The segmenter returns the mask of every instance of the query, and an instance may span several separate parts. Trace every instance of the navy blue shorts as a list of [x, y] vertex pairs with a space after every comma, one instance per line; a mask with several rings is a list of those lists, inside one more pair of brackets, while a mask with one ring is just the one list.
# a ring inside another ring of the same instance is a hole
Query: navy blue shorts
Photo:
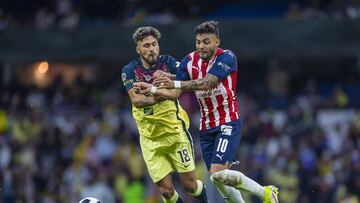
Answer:
[[233, 162], [238, 151], [239, 146], [241, 137], [242, 123], [240, 119], [221, 125], [215, 128], [202, 131], [200, 131], [200, 140], [203, 158], [205, 162], [208, 169], [210, 169], [211, 164], [224, 164], [228, 161], [232, 163]]

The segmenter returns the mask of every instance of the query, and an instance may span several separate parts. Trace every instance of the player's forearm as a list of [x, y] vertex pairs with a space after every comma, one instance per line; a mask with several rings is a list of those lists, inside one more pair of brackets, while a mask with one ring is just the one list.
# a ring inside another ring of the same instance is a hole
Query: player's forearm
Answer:
[[166, 97], [166, 99], [176, 101], [179, 97], [181, 93], [181, 91], [180, 90], [176, 90], [162, 89], [157, 89], [156, 94], [157, 95]]
[[216, 86], [216, 82], [213, 81], [208, 78], [199, 78], [201, 79], [186, 81], [181, 81], [181, 90], [204, 90], [211, 89]]
[[138, 97], [135, 101], [133, 101], [134, 106], [137, 108], [142, 108], [154, 105], [154, 104], [158, 102], [153, 98], [155, 97], [150, 97], [140, 96], [142, 97]]

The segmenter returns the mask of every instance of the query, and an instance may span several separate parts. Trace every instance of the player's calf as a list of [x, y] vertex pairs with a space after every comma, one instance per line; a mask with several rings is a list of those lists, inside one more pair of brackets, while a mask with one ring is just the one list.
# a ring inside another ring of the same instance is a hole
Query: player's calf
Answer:
[[254, 194], [260, 198], [263, 198], [265, 194], [265, 188], [253, 180], [246, 176], [242, 173], [241, 172], [228, 169], [225, 170], [217, 172], [212, 175], [214, 179], [225, 185], [227, 185], [243, 191], [249, 192], [253, 194]]
[[214, 179], [213, 174], [212, 176], [211, 174], [210, 179], [212, 182], [216, 187], [225, 201], [225, 202], [230, 203], [245, 203], [239, 190], [233, 187], [225, 185]]
[[223, 171], [219, 171], [212, 174], [213, 179], [225, 185], [231, 186], [237, 188], [235, 189], [240, 189], [240, 184], [241, 186], [242, 180], [244, 175], [240, 172], [229, 170], [221, 170]]
[[198, 184], [196, 179], [195, 176], [193, 177], [188, 178], [190, 177], [183, 178], [182, 176], [181, 181], [181, 183], [185, 191], [190, 194], [195, 193], [196, 193], [196, 192], [198, 188]]

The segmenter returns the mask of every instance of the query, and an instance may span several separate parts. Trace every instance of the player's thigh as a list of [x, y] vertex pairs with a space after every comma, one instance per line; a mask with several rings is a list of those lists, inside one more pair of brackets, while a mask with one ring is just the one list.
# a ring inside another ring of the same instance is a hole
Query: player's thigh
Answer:
[[[175, 143], [168, 148], [168, 155], [175, 169], [180, 173], [189, 172], [194, 170], [195, 169], [195, 165], [193, 149], [192, 143], [190, 140], [186, 140], [182, 139], [185, 141]], [[188, 136], [184, 134], [186, 133], [182, 133], [178, 136]]]
[[208, 170], [210, 169], [214, 148], [216, 133], [213, 133], [213, 130], [209, 130], [205, 131], [200, 131], [200, 144], [202, 152], [203, 159], [205, 163]]
[[219, 128], [217, 134], [217, 135], [214, 141], [214, 146], [213, 150], [211, 163], [214, 164], [226, 164], [227, 162], [232, 163], [234, 160], [238, 151], [241, 137], [241, 131], [242, 125], [240, 120], [235, 121], [227, 123], [218, 127]]
[[155, 148], [152, 146], [159, 146], [158, 143], [154, 143], [155, 141], [142, 136], [140, 136], [140, 144], [142, 152], [143, 157], [145, 162], [150, 176], [154, 183], [158, 182], [171, 173], [175, 170], [172, 164], [172, 162], [166, 154], [161, 147]]

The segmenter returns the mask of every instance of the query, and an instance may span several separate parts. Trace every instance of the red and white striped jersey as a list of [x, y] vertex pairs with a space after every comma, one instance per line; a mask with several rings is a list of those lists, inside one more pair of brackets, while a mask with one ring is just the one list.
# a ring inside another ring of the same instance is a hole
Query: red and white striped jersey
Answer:
[[201, 59], [197, 51], [191, 53], [183, 59], [177, 73], [176, 80], [195, 80], [200, 78], [204, 78], [207, 74], [212, 74], [218, 77], [220, 82], [217, 86], [212, 89], [206, 90], [197, 90], [195, 92], [200, 108], [201, 115], [200, 128], [201, 131], [217, 127], [218, 126], [239, 119], [240, 115], [236, 98], [237, 65], [237, 60], [235, 55], [229, 50], [225, 50], [218, 48], [214, 57], [208, 62]]

